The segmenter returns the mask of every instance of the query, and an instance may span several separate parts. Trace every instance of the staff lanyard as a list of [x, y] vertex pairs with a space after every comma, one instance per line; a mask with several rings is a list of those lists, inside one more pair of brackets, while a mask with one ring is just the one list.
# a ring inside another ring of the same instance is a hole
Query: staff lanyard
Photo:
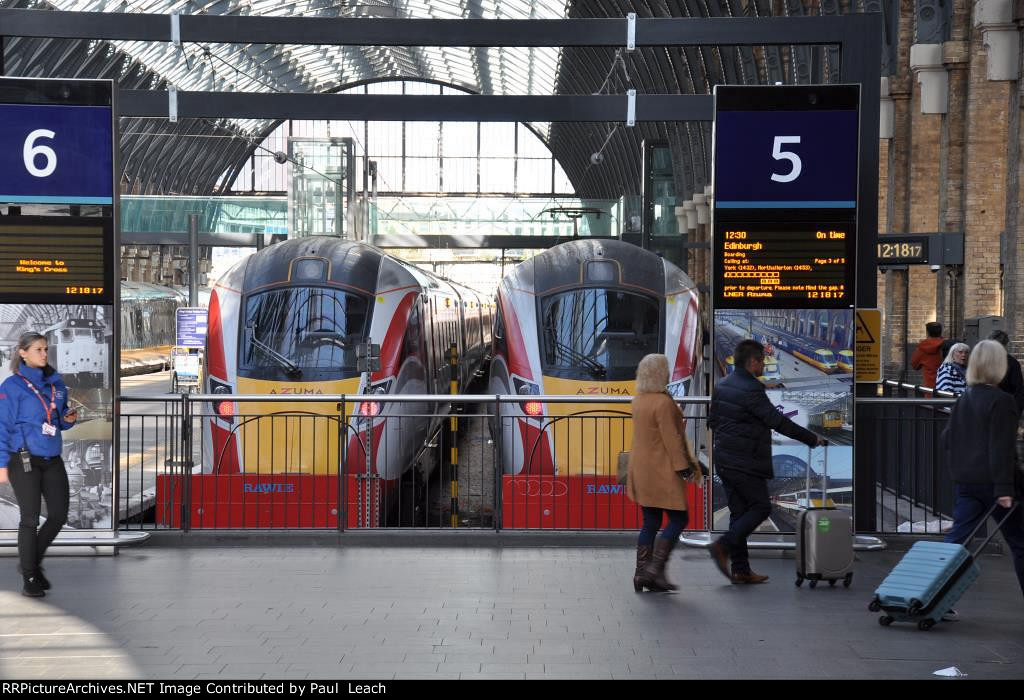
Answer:
[[51, 393], [51, 399], [48, 407], [44, 398], [34, 384], [18, 371], [18, 376], [22, 379], [35, 395], [43, 406], [47, 419], [47, 424], [52, 424], [52, 413], [56, 410], [55, 397], [55, 388], [52, 384], [50, 385]]

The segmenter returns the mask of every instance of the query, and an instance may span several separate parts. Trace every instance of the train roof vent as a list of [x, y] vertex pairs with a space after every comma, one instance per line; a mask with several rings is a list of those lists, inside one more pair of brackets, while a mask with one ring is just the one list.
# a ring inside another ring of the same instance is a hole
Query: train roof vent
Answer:
[[591, 283], [614, 283], [618, 282], [618, 268], [615, 262], [611, 261], [604, 260], [600, 261], [590, 261], [586, 263], [586, 280]]
[[300, 258], [292, 261], [290, 279], [294, 281], [312, 282], [323, 281], [326, 279], [327, 271], [328, 267], [326, 258]]

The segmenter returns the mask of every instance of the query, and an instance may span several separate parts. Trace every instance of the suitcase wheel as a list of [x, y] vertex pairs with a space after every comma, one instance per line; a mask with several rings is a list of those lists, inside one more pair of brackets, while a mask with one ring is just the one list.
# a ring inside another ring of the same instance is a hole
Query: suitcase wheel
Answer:
[[798, 587], [801, 587], [804, 581], [804, 577], [799, 575], [798, 575], [795, 581], [795, 585]]
[[881, 610], [880, 601], [876, 598], [870, 602], [868, 607], [869, 611], [873, 612], [877, 612]]
[[887, 615], [879, 616], [879, 624], [883, 626], [887, 626], [891, 625], [894, 621], [893, 617]]
[[848, 572], [843, 579], [843, 586], [848, 589], [852, 583], [853, 577], [853, 572]]
[[935, 625], [935, 621], [930, 619], [924, 619], [919, 621], [917, 625], [919, 630], [923, 631], [927, 631], [931, 629]]
[[837, 581], [836, 579], [829, 579], [829, 583], [830, 587], [834, 587]]
[[809, 585], [812, 589], [817, 587], [818, 580], [814, 579], [810, 580]]
[[909, 615], [913, 616], [919, 614], [923, 606], [922, 601], [915, 599], [911, 599], [908, 606], [907, 611]]

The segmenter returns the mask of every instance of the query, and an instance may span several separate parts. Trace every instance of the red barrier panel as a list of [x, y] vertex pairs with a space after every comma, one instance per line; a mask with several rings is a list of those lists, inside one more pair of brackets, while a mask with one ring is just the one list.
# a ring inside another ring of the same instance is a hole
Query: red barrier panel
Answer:
[[[191, 476], [191, 528], [336, 528], [338, 524], [338, 476], [288, 475], [204, 474]], [[156, 521], [159, 526], [181, 528], [182, 476], [157, 475]], [[346, 527], [356, 528], [359, 512], [359, 501], [355, 476], [349, 475], [346, 487]]]
[[[638, 529], [642, 523], [641, 509], [627, 497], [625, 485], [618, 484], [616, 477], [589, 477], [581, 476], [565, 477], [538, 475], [533, 476], [503, 476], [503, 526], [507, 528], [542, 529]], [[706, 529], [703, 490], [687, 484], [689, 519], [688, 530]]]

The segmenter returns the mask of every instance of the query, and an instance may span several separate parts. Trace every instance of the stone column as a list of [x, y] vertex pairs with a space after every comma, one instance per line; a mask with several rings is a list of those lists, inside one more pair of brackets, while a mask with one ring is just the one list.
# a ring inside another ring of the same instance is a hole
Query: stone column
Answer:
[[967, 115], [965, 218], [965, 317], [1000, 313], [1002, 305], [1000, 293], [1000, 233], [1005, 229], [1006, 211], [1007, 145], [1009, 138], [1009, 109], [1015, 75], [1004, 66], [1008, 42], [1006, 38], [1006, 20], [1012, 16], [1010, 0], [979, 0], [974, 7], [974, 26], [981, 30], [972, 34]]

